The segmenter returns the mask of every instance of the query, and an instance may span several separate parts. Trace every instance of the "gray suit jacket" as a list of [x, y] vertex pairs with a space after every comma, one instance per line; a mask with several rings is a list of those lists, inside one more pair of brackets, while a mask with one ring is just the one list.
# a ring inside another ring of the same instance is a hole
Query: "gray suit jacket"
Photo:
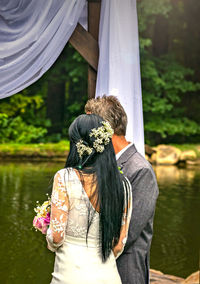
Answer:
[[145, 284], [149, 283], [149, 259], [150, 249], [153, 232], [153, 221], [156, 202], [158, 195], [158, 188], [154, 172], [149, 162], [141, 155], [137, 151], [134, 145], [132, 145], [121, 155], [117, 162], [121, 168], [125, 176], [127, 176], [131, 183], [133, 196], [133, 206], [132, 215], [130, 223], [127, 242], [123, 252], [117, 260], [117, 267], [123, 284]]

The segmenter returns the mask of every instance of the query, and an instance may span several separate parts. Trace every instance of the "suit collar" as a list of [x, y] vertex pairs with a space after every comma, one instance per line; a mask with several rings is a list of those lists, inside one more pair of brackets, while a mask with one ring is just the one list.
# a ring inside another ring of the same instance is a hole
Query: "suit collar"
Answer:
[[120, 157], [117, 161], [118, 166], [119, 165], [122, 165], [133, 155], [137, 152], [135, 145], [134, 144], [130, 146]]

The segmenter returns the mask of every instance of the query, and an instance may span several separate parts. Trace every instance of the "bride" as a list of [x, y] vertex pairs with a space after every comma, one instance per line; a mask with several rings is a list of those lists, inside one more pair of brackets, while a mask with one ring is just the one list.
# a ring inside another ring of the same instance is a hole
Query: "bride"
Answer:
[[65, 168], [58, 171], [55, 175], [51, 199], [51, 219], [49, 228], [47, 232], [47, 238], [48, 248], [55, 253], [55, 257], [54, 270], [51, 284], [120, 284], [121, 280], [117, 270], [115, 259], [121, 254], [126, 241], [131, 213], [132, 205], [131, 187], [128, 180], [120, 173], [117, 167], [114, 151], [111, 139], [113, 131], [110, 125], [98, 116], [93, 114], [87, 115], [84, 114], [75, 119], [69, 128], [70, 150]]

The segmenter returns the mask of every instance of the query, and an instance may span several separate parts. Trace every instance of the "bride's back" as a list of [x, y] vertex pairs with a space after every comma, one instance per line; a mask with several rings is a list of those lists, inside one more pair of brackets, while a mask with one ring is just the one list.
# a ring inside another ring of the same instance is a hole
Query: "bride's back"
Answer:
[[[78, 171], [71, 168], [66, 168], [57, 172], [57, 176], [59, 176], [60, 187], [66, 194], [68, 202], [67, 219], [65, 230], [65, 235], [63, 244], [56, 250], [56, 254], [53, 276], [51, 284], [77, 284], [81, 283], [86, 284], [103, 284], [101, 283], [109, 284], [111, 283], [122, 284], [119, 276], [117, 270], [114, 254], [111, 253], [105, 264], [102, 261], [101, 256], [101, 246], [99, 230], [99, 213], [94, 208], [90, 200], [93, 196], [91, 191], [92, 187], [90, 186], [93, 179], [92, 175], [88, 175], [83, 178], [85, 187], [87, 188], [87, 191], [83, 188]], [[91, 224], [88, 231], [88, 220]], [[58, 204], [61, 202], [57, 199]]]
[[113, 249], [116, 255], [122, 252], [127, 235], [131, 209], [129, 197], [131, 194], [131, 188], [129, 183], [119, 172], [116, 161], [112, 140], [113, 130], [109, 124], [97, 115], [81, 115], [73, 122], [69, 129], [70, 149], [65, 168], [61, 170], [55, 175], [52, 195], [51, 212], [51, 221], [47, 236], [49, 248], [56, 252], [55, 262], [53, 276], [51, 284], [77, 284], [81, 283], [86, 284], [94, 283], [98, 284], [109, 283], [122, 284], [117, 269]]
[[[67, 194], [69, 199], [68, 220], [66, 231], [66, 238], [69, 236], [77, 238], [85, 242], [87, 236], [88, 241], [92, 240], [99, 243], [99, 213], [94, 209], [95, 203], [92, 204], [92, 199], [91, 201], [93, 191], [89, 189], [95, 188], [92, 186], [92, 182], [93, 178], [91, 174], [83, 177], [84, 181], [84, 189], [80, 180], [80, 176], [79, 176], [78, 172], [71, 168], [67, 168], [69, 169], [64, 169], [59, 172], [64, 183], [65, 182]], [[91, 221], [91, 224], [89, 228], [88, 235], [87, 234], [88, 222]]]

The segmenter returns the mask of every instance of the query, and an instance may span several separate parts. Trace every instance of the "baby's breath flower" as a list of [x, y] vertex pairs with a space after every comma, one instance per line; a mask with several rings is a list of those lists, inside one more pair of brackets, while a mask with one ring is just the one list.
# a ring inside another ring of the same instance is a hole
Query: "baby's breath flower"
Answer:
[[93, 147], [96, 151], [102, 153], [106, 147], [103, 146], [109, 144], [110, 141], [114, 132], [109, 123], [110, 122], [103, 121], [101, 127], [95, 128], [91, 130], [90, 137], [94, 137], [96, 138], [94, 142], [93, 143]]
[[88, 136], [96, 138], [95, 139], [94, 143], [93, 141], [93, 148], [87, 146], [84, 144], [82, 139], [78, 142], [76, 143], [77, 151], [80, 157], [81, 159], [83, 155], [86, 154], [90, 155], [92, 153], [92, 149], [94, 148], [96, 151], [97, 152], [102, 153], [105, 149], [104, 145], [110, 144], [109, 143], [110, 141], [114, 132], [112, 128], [109, 123], [110, 122], [103, 121], [101, 126], [97, 128], [93, 128]]
[[84, 144], [82, 139], [80, 139], [79, 142], [76, 143], [77, 151], [79, 155], [79, 156], [81, 159], [83, 155], [86, 154], [90, 155], [92, 152], [92, 148], [88, 146], [87, 146]]
[[96, 151], [102, 153], [104, 150], [105, 149], [103, 145], [99, 145], [96, 147]]

